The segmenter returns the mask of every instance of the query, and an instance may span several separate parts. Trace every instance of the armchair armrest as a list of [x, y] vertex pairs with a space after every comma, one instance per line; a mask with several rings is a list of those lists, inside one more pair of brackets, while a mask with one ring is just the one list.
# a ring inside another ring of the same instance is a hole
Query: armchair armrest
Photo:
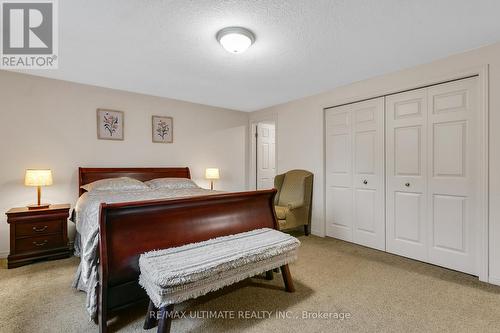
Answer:
[[304, 204], [304, 202], [302, 201], [294, 201], [296, 202], [291, 202], [287, 203], [287, 207], [291, 210], [298, 209], [296, 208], [301, 208]]

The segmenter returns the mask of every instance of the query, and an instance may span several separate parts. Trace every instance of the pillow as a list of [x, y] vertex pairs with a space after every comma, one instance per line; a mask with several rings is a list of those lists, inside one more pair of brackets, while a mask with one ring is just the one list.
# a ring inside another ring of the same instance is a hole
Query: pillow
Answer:
[[138, 180], [132, 178], [126, 177], [120, 177], [118, 178], [111, 178], [99, 180], [85, 185], [81, 186], [81, 188], [89, 192], [94, 191], [121, 191], [142, 190], [146, 190], [150, 188], [144, 183]]
[[146, 181], [145, 184], [154, 190], [159, 189], [184, 189], [199, 188], [199, 186], [190, 179], [186, 178], [159, 178], [148, 181]]

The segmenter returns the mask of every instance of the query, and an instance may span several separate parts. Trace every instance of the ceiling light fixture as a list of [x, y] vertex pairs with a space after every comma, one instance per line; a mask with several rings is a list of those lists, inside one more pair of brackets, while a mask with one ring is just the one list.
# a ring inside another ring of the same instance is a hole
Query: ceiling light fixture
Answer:
[[219, 31], [216, 35], [217, 41], [221, 44], [223, 48], [232, 53], [241, 53], [247, 50], [255, 41], [255, 35], [249, 30], [245, 28], [239, 27], [228, 27]]

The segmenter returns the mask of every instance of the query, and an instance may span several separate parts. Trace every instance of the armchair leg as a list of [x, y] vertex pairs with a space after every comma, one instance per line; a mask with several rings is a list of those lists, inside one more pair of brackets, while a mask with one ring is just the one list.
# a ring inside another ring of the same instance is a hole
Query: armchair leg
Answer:
[[309, 225], [304, 225], [304, 232], [306, 236], [309, 236], [310, 232], [309, 231]]

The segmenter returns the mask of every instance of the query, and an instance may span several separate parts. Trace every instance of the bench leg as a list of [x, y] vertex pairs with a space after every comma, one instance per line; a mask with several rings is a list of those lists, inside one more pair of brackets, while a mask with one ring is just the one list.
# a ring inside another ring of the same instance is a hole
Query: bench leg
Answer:
[[309, 236], [309, 225], [304, 225], [304, 232], [305, 236]]
[[266, 275], [264, 276], [266, 276], [266, 280], [273, 280], [273, 272], [271, 269], [270, 271], [266, 271]]
[[284, 282], [285, 286], [285, 290], [288, 292], [295, 292], [295, 290], [293, 282], [288, 265], [284, 265], [280, 267]]
[[158, 326], [157, 333], [169, 333], [170, 331], [173, 312], [174, 308], [173, 304], [160, 308], [160, 317], [158, 322]]
[[156, 327], [158, 324], [158, 317], [157, 319], [158, 314], [158, 310], [154, 303], [150, 300], [145, 320], [143, 328], [146, 330]]

